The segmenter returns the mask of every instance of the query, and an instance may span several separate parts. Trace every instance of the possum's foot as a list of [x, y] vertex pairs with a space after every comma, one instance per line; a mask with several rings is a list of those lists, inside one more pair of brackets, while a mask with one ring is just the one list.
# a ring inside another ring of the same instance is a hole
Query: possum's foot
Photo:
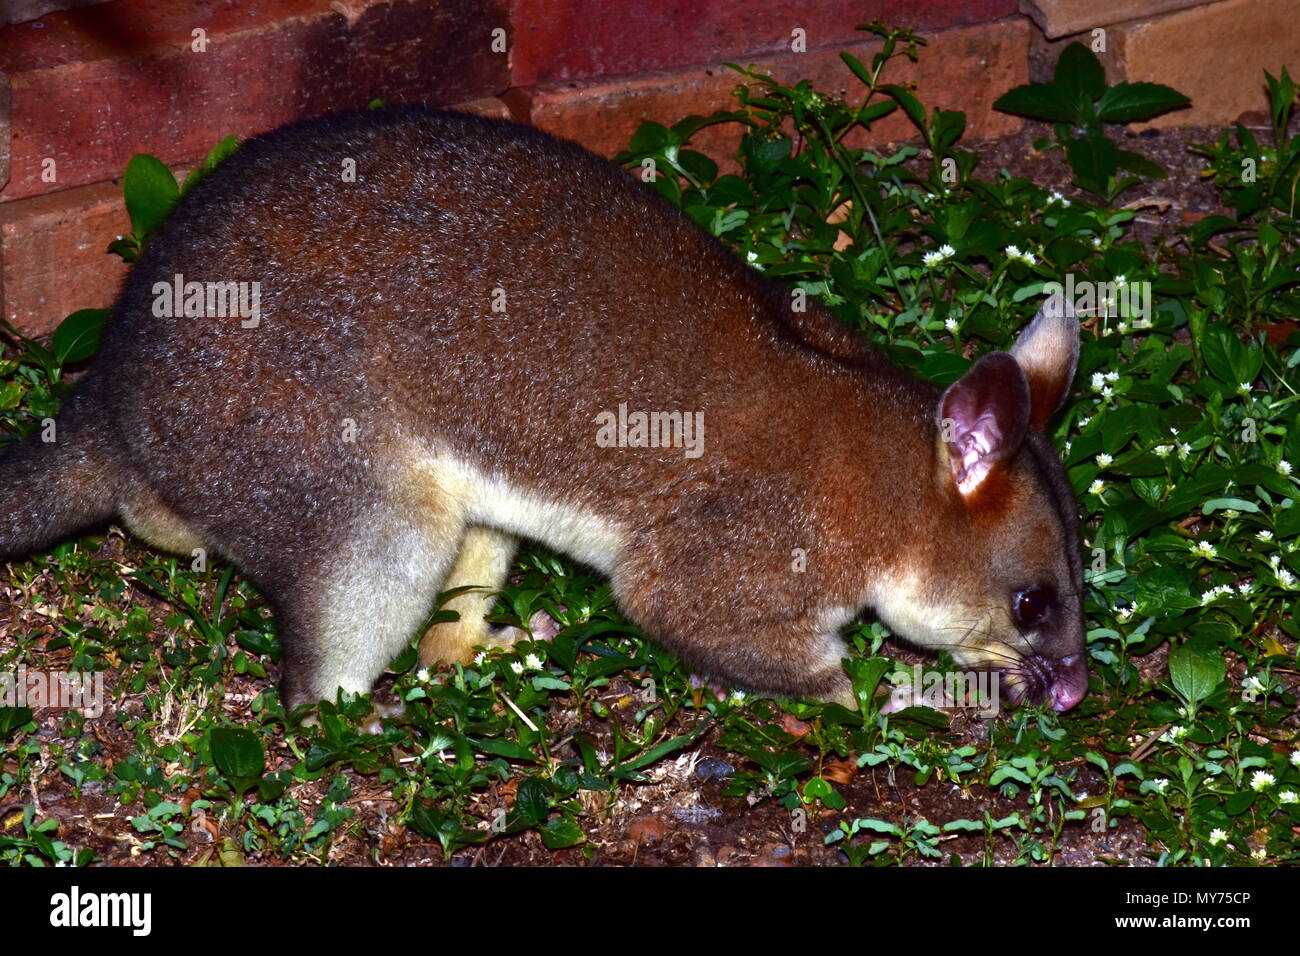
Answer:
[[692, 672], [687, 680], [692, 688], [705, 690], [713, 694], [716, 700], [725, 701], [730, 695], [730, 689], [712, 679], [706, 678]]
[[920, 696], [917, 689], [910, 685], [893, 687], [888, 698], [878, 711], [883, 714], [892, 714], [921, 703]]
[[400, 718], [405, 712], [404, 703], [399, 700], [391, 703], [372, 701], [372, 709], [369, 715], [360, 723], [359, 728], [362, 733], [377, 735], [383, 732], [382, 720]]
[[[491, 646], [509, 647], [521, 640], [551, 641], [558, 633], [562, 625], [546, 611], [538, 610], [531, 615], [527, 630], [513, 626], [505, 626], [493, 635]], [[559, 611], [567, 611], [562, 606]]]

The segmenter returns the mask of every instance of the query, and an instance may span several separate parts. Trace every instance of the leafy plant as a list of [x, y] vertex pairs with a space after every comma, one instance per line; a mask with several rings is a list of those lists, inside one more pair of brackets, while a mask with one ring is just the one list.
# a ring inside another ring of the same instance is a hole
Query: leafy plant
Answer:
[[[1144, 177], [1165, 178], [1164, 169], [1139, 154], [1121, 149], [1105, 132], [1106, 126], [1146, 120], [1190, 104], [1190, 99], [1169, 87], [1151, 82], [1124, 82], [1107, 87], [1103, 66], [1089, 47], [1077, 42], [1068, 45], [1058, 58], [1052, 82], [1024, 84], [1009, 91], [995, 101], [994, 109], [1054, 123], [1054, 138], [1038, 140], [1035, 148], [1063, 149], [1078, 186], [1110, 201]], [[1119, 169], [1135, 173], [1135, 177], [1116, 178]]]

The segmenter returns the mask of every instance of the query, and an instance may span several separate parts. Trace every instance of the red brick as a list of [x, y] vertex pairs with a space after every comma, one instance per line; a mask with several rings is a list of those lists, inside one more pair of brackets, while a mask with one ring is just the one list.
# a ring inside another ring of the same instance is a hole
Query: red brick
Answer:
[[1169, 113], [1135, 128], [1229, 124], [1245, 111], [1267, 111], [1264, 70], [1279, 76], [1282, 66], [1289, 66], [1293, 74], [1300, 63], [1300, 31], [1297, 27], [1295, 0], [1226, 0], [1148, 20], [1128, 22], [1107, 30], [1111, 46], [1122, 66], [1122, 77], [1130, 81], [1151, 81], [1169, 85], [1193, 100], [1190, 108]]
[[[36, 24], [18, 24], [0, 30], [0, 67], [12, 80], [13, 128], [11, 180], [0, 195], [5, 200], [102, 181], [119, 174], [132, 153], [149, 151], [172, 165], [195, 160], [225, 134], [251, 135], [307, 115], [363, 106], [372, 99], [449, 103], [497, 93], [508, 85], [508, 57], [490, 50], [491, 29], [508, 26], [504, 0], [262, 0], [242, 4], [205, 0], [177, 5], [166, 0], [118, 0], [112, 4], [51, 15]], [[41, 161], [49, 156], [57, 162], [58, 182], [41, 182]], [[206, 30], [207, 52], [191, 51], [191, 29]]]
[[490, 118], [509, 119], [513, 118], [511, 111], [502, 99], [495, 97], [486, 97], [454, 104], [446, 108], [453, 110]]
[[1048, 39], [1055, 39], [1099, 27], [1107, 27], [1132, 19], [1148, 19], [1160, 14], [1205, 4], [1207, 0], [1021, 0], [1021, 9], [1035, 21]]
[[0, 248], [4, 249], [0, 266], [0, 286], [3, 290], [3, 315], [24, 334], [37, 335], [52, 331], [65, 316], [79, 308], [109, 306], [128, 267], [117, 257], [104, 252], [114, 238], [129, 227], [119, 185], [101, 184], [0, 204]]
[[[706, 114], [736, 105], [730, 94], [742, 78], [733, 71], [712, 66], [606, 82], [599, 85], [550, 85], [512, 92], [506, 99], [534, 125], [566, 138], [573, 139], [607, 157], [624, 148], [642, 120], [651, 119], [669, 125], [688, 114]], [[990, 138], [1019, 130], [1021, 120], [992, 110], [992, 102], [1004, 91], [1027, 80], [1028, 22], [1018, 18], [978, 27], [952, 29], [928, 37], [917, 64], [895, 59], [887, 69], [886, 81], [899, 83], [916, 82], [919, 98], [930, 108], [959, 109], [967, 113], [969, 135]], [[788, 83], [807, 77], [818, 91], [844, 94], [856, 102], [862, 87], [834, 51], [760, 58], [748, 62]], [[704, 129], [692, 142], [719, 161], [733, 155], [741, 131], [735, 123]], [[877, 124], [860, 142], [883, 143], [917, 135], [900, 110]], [[879, 41], [851, 47], [850, 51], [866, 62], [879, 47]]]
[[672, 70], [689, 65], [717, 65], [725, 61], [790, 52], [793, 29], [803, 28], [807, 50], [860, 43], [865, 35], [854, 27], [876, 18], [887, 24], [929, 31], [988, 22], [1017, 13], [1017, 0], [879, 0], [864, 5], [860, 0], [808, 0], [794, 5], [787, 0], [750, 0], [744, 3], [700, 3], [683, 0], [516, 0], [513, 10], [515, 31], [511, 60], [512, 85], [529, 86], [586, 78]]
[[7, 182], [9, 177], [10, 161], [10, 89], [8, 78], [4, 73], [0, 72], [0, 190]]

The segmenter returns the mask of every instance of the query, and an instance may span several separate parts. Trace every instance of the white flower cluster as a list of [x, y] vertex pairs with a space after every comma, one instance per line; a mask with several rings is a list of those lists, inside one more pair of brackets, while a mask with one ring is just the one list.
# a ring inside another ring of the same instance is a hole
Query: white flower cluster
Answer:
[[1036, 261], [1035, 256], [1031, 253], [1026, 251], [1022, 252], [1017, 245], [1008, 245], [1004, 250], [1005, 255], [1012, 260], [1019, 260], [1030, 266], [1034, 265]]
[[937, 265], [950, 258], [955, 254], [955, 249], [949, 244], [944, 243], [937, 251], [924, 253], [922, 257], [922, 263], [927, 268], [932, 268]]

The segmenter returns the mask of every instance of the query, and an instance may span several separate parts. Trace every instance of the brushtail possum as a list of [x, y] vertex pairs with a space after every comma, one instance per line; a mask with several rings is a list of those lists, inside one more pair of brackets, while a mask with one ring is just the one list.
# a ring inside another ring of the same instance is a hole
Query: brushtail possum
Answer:
[[182, 199], [128, 277], [112, 311], [98, 356], [66, 402], [50, 441], [28, 437], [0, 458], [0, 559], [22, 556], [115, 517], [149, 544], [186, 554], [199, 547], [226, 556], [264, 593], [278, 617], [285, 703], [295, 707], [346, 692], [366, 692], [426, 619], [440, 590], [476, 585], [453, 601], [461, 620], [433, 626], [419, 646], [424, 663], [468, 659], [474, 646], [503, 641], [482, 619], [521, 538], [535, 539], [607, 574], [621, 610], [701, 675], [739, 688], [854, 703], [838, 630], [867, 607], [905, 639], [1002, 676], [1004, 696], [1069, 709], [1087, 693], [1074, 500], [1043, 426], [1066, 396], [1076, 365], [1079, 329], [1069, 302], [1050, 299], [1008, 352], [990, 353], [944, 391], [897, 369], [815, 303], [798, 309], [789, 290], [763, 277], [644, 185], [576, 145], [512, 123], [413, 107], [312, 119], [251, 139]]

